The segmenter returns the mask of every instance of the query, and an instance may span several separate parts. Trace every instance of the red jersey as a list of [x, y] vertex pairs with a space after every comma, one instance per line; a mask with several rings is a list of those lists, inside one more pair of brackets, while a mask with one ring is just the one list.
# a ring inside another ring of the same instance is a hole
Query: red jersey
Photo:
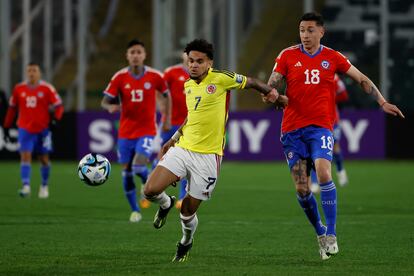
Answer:
[[146, 65], [142, 74], [138, 76], [133, 75], [127, 67], [117, 72], [112, 78], [109, 84], [103, 93], [111, 98], [119, 97], [121, 102], [121, 107], [120, 124], [118, 134], [118, 138], [133, 139], [148, 135], [156, 135], [156, 91], [163, 93], [167, 93], [167, 88], [162, 76], [162, 73]]
[[347, 72], [351, 65], [347, 58], [338, 52], [322, 45], [318, 51], [313, 55], [307, 54], [301, 44], [283, 50], [276, 59], [276, 61], [273, 71], [282, 74], [286, 80], [286, 94], [289, 99], [289, 104], [284, 110], [282, 125], [282, 133], [291, 131], [311, 125], [317, 125], [332, 130], [335, 117], [335, 103], [334, 76], [336, 72], [344, 73]]
[[187, 116], [187, 111], [186, 100], [184, 90], [184, 83], [189, 77], [189, 73], [182, 64], [178, 64], [167, 68], [164, 72], [164, 79], [166, 82], [170, 91], [172, 100], [172, 104], [171, 125], [182, 125]]
[[17, 126], [24, 129], [30, 133], [38, 133], [49, 127], [50, 122], [49, 107], [52, 106], [56, 107], [62, 104], [62, 101], [55, 88], [50, 84], [44, 81], [39, 81], [38, 85], [33, 86], [25, 82], [20, 83], [15, 86], [9, 101], [10, 108], [16, 107], [18, 110], [18, 115]]
[[[336, 94], [335, 100], [336, 104], [343, 102], [348, 100], [348, 93], [345, 86], [344, 82], [341, 80], [337, 74], [335, 74], [334, 80], [335, 84], [335, 88]], [[340, 120], [340, 116], [337, 104], [335, 110], [335, 118], [334, 125], [338, 123]]]

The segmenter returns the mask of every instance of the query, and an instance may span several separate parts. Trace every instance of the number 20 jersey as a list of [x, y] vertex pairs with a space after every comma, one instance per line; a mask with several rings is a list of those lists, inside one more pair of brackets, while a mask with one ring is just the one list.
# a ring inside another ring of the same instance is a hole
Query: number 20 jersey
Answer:
[[167, 88], [162, 76], [162, 73], [150, 67], [145, 66], [144, 71], [141, 75], [135, 76], [130, 72], [128, 67], [120, 70], [113, 76], [109, 84], [103, 93], [112, 98], [119, 97], [121, 104], [121, 109], [120, 122], [118, 134], [118, 138], [129, 139], [135, 139], [140, 137], [149, 135], [156, 136], [156, 95], [157, 91], [161, 93], [167, 93]]
[[311, 55], [306, 52], [301, 44], [284, 49], [277, 57], [273, 71], [279, 73], [285, 77], [286, 83], [286, 94], [289, 99], [289, 103], [284, 112], [282, 123], [282, 133], [288, 132], [311, 125], [315, 125], [332, 130], [335, 117], [335, 100], [336, 94], [334, 77], [336, 72], [343, 73], [347, 72], [351, 66], [347, 58], [338, 52], [322, 45], [316, 53]]

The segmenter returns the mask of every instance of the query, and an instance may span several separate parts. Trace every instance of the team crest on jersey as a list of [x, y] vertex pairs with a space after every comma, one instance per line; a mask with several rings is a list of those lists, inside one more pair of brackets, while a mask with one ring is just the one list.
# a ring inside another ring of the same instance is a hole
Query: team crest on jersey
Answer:
[[330, 65], [330, 63], [328, 61], [324, 60], [321, 62], [321, 66], [325, 69], [328, 69]]
[[37, 92], [39, 93], [37, 94], [39, 98], [42, 98], [44, 95], [44, 93], [40, 91], [41, 92]]
[[144, 88], [148, 90], [151, 88], [151, 83], [147, 82], [144, 83]]
[[209, 84], [206, 88], [206, 92], [209, 94], [214, 94], [216, 91], [216, 86], [213, 84]]
[[236, 82], [238, 83], [242, 83], [243, 81], [243, 76], [238, 74], [236, 74]]

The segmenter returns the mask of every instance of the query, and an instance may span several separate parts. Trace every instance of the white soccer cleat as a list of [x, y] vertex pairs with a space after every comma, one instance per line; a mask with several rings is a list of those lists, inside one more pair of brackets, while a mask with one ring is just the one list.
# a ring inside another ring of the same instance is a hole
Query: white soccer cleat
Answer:
[[29, 197], [31, 193], [31, 189], [29, 185], [23, 185], [22, 189], [19, 189], [18, 192], [21, 197], [26, 198], [24, 197]]
[[348, 184], [348, 179], [347, 174], [345, 169], [341, 169], [343, 170], [337, 172], [337, 174], [338, 182], [340, 186], [344, 186]]
[[337, 239], [336, 236], [332, 235], [327, 235], [326, 238], [326, 253], [328, 256], [337, 254], [339, 252], [339, 248], [337, 243]]
[[130, 216], [130, 217], [129, 221], [135, 223], [139, 222], [142, 218], [142, 216], [139, 212], [135, 211], [133, 211]]
[[326, 248], [327, 241], [327, 237], [324, 233], [323, 235], [317, 236], [317, 239], [319, 247], [319, 253], [322, 260], [328, 260], [330, 257], [331, 256], [327, 254], [327, 246]]
[[318, 183], [316, 183], [312, 182], [311, 185], [310, 190], [311, 188], [311, 192], [314, 194], [318, 194], [320, 191], [320, 187]]
[[47, 199], [49, 197], [49, 193], [48, 186], [41, 186], [39, 190], [38, 197], [41, 199]]

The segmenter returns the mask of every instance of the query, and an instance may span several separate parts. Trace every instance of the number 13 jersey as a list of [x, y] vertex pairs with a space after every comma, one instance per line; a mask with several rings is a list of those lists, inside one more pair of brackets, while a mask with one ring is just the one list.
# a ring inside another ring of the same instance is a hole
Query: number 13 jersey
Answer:
[[121, 104], [121, 109], [120, 122], [118, 134], [118, 138], [129, 139], [135, 139], [140, 137], [149, 135], [154, 136], [156, 133], [156, 91], [163, 93], [167, 93], [167, 88], [162, 76], [162, 73], [150, 67], [144, 66], [144, 72], [140, 75], [134, 75], [130, 72], [128, 67], [120, 70], [113, 76], [109, 84], [103, 93], [112, 98], [119, 97]]
[[334, 77], [336, 72], [343, 73], [347, 72], [351, 66], [347, 58], [338, 52], [322, 45], [315, 54], [311, 55], [304, 50], [302, 44], [300, 44], [283, 50], [276, 59], [273, 71], [279, 73], [285, 77], [286, 83], [286, 94], [289, 99], [289, 104], [284, 110], [282, 125], [282, 133], [284, 133], [311, 125], [315, 125], [332, 130], [335, 117], [335, 97], [336, 95]]

